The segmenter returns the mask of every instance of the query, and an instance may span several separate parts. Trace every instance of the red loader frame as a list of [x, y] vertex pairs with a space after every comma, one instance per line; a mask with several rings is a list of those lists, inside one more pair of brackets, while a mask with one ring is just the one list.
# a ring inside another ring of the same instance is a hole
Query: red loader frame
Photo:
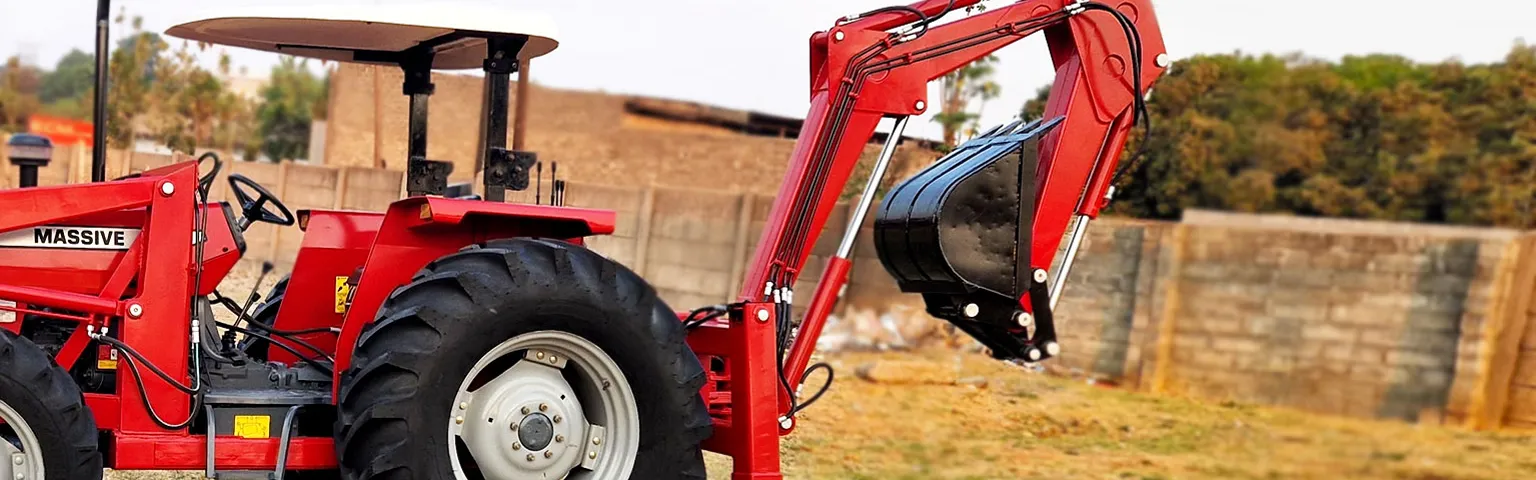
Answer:
[[[899, 139], [907, 117], [926, 113], [928, 83], [1025, 37], [1044, 30], [1057, 71], [1044, 117], [1066, 119], [1041, 143], [1030, 265], [1048, 270], [1071, 217], [1080, 215], [1079, 230], [1106, 204], [1110, 181], [1134, 122], [1134, 97], [1151, 86], [1168, 63], [1151, 0], [1112, 0], [1099, 5], [1119, 12], [1135, 24], [1138, 40], [1107, 11], [1092, 11], [1076, 0], [1025, 0], [941, 25], [908, 29], [905, 36], [887, 31], [914, 22], [914, 10], [928, 18], [975, 5], [979, 0], [926, 0], [902, 9], [884, 9], [811, 36], [811, 107], [738, 299], [743, 306], [730, 322], [712, 322], [691, 333], [690, 344], [708, 367], [717, 358], [728, 368], [713, 371], [704, 391], [716, 421], [715, 434], [704, 447], [735, 458], [734, 480], [781, 478], [779, 439], [795, 427], [786, 393], [797, 389], [823, 325], [847, 279], [852, 235], [857, 233], [895, 142], [888, 142], [836, 256], [829, 259], [784, 365], [786, 385], [781, 385], [776, 367], [775, 325], [793, 285], [865, 146], [883, 117], [898, 118], [897, 129], [889, 138]], [[1137, 40], [1142, 51], [1141, 86], [1134, 85], [1133, 50]], [[1058, 293], [1065, 271], [1056, 274]], [[1029, 312], [1030, 303], [1020, 298], [1021, 307]]]

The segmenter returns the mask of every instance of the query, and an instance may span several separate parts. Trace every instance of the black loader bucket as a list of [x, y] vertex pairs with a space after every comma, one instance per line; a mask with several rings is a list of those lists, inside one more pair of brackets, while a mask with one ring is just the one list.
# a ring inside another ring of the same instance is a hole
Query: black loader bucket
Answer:
[[[924, 170], [893, 188], [885, 197], [875, 219], [874, 240], [881, 261], [905, 293], [923, 293], [929, 314], [950, 322], [988, 346], [996, 358], [1039, 361], [1057, 351], [1044, 273], [1038, 275], [1030, 268], [1031, 233], [1035, 209], [1037, 158], [1040, 139], [1061, 122], [1061, 118], [1028, 123], [1018, 122], [996, 127], [960, 146]], [[1033, 315], [1020, 308], [1019, 298], [1027, 298]]]

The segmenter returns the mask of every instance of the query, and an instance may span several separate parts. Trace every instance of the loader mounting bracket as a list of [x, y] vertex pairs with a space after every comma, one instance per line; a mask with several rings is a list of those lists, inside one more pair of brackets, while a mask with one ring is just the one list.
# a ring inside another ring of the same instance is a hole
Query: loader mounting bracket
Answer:
[[453, 164], [445, 161], [436, 161], [414, 156], [408, 159], [407, 172], [407, 191], [410, 196], [431, 195], [442, 195], [447, 186], [447, 179], [453, 168]]
[[501, 147], [490, 147], [487, 151], [484, 179], [487, 187], [499, 187], [515, 191], [522, 191], [528, 188], [530, 180], [530, 170], [537, 161], [537, 155], [533, 152], [509, 150]]

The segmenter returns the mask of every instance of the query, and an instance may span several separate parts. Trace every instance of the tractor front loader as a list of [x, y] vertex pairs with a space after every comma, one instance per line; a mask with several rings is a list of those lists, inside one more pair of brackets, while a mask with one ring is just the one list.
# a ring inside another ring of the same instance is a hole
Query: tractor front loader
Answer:
[[[1051, 312], [1086, 225], [1109, 199], [1125, 139], [1145, 116], [1144, 93], [1168, 65], [1150, 0], [1023, 0], [960, 18], [978, 0], [930, 0], [846, 17], [811, 38], [810, 111], [740, 293], [731, 303], [677, 312], [642, 277], [585, 247], [585, 238], [614, 232], [613, 211], [501, 202], [505, 191], [527, 189], [535, 154], [506, 148], [510, 74], [558, 46], [553, 25], [541, 17], [483, 7], [389, 6], [230, 11], [172, 27], [169, 36], [327, 60], [401, 68], [409, 102], [406, 197], [382, 212], [291, 210], [274, 194], [244, 175], [227, 175], [233, 203], [208, 199], [224, 163], [215, 155], [106, 181], [99, 100], [92, 184], [0, 190], [0, 309], [14, 314], [0, 319], [0, 459], [0, 479], [97, 479], [104, 469], [202, 470], [208, 478], [489, 479], [704, 479], [703, 449], [732, 456], [735, 479], [781, 479], [779, 442], [814, 398], [797, 395], [809, 372], [829, 367], [809, 364], [818, 335], [846, 279], [853, 241], [909, 119], [928, 112], [927, 83], [1026, 36], [1044, 31], [1058, 72], [1044, 119], [993, 127], [889, 192], [874, 217], [879, 258], [905, 291], [923, 294], [930, 312], [976, 337], [999, 359], [1038, 362], [1059, 353]], [[472, 68], [486, 73], [483, 199], [445, 196], [452, 164], [427, 158], [427, 128], [432, 70]], [[886, 117], [894, 125], [837, 251], [797, 323], [793, 287], [865, 145]], [[218, 287], [246, 251], [244, 232], [257, 222], [305, 231], [292, 274], [266, 295], [227, 296]], [[107, 1], [98, 1], [98, 59], [105, 58]], [[1049, 269], [1070, 221], [1067, 254], [1054, 273]]]

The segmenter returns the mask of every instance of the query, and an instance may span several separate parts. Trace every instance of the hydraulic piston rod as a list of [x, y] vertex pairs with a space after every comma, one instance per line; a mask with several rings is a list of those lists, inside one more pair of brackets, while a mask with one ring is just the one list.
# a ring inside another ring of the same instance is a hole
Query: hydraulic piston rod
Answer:
[[879, 155], [848, 223], [843, 237], [834, 257], [829, 259], [817, 287], [810, 306], [806, 313], [784, 369], [792, 388], [798, 388], [803, 371], [808, 365], [817, 340], [828, 316], [847, 280], [851, 267], [850, 255], [854, 243], [876, 195], [877, 190], [899, 144], [910, 117], [902, 116], [897, 119]]
[[1054, 311], [1060, 298], [1069, 274], [1091, 218], [1085, 215], [1078, 215], [1074, 221], [1073, 228], [1069, 238], [1067, 247], [1058, 272], [1050, 289], [1050, 306]]
[[894, 155], [897, 146], [910, 117], [903, 116], [898, 118], [882, 149], [870, 174], [854, 211], [854, 215], [850, 218], [844, 234], [835, 255], [845, 259], [849, 257], [858, 233], [871, 206], [878, 188]]

